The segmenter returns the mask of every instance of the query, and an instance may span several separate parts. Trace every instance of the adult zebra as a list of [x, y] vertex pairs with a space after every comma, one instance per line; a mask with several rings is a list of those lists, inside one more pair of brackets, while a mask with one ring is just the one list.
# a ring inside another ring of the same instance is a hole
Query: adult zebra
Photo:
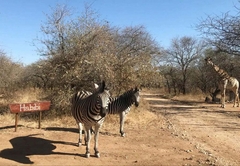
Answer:
[[[126, 116], [129, 113], [130, 109], [130, 108], [134, 103], [136, 107], [138, 107], [140, 98], [139, 94], [139, 90], [136, 86], [134, 90], [133, 88], [127, 91], [121, 95], [117, 97], [113, 98], [110, 98], [110, 102], [108, 108], [108, 114], [119, 114], [120, 118], [120, 133], [123, 138], [125, 135], [124, 128], [124, 124]], [[98, 86], [96, 83], [95, 86], [96, 90], [98, 87]]]
[[[82, 131], [84, 130], [84, 126], [82, 126], [82, 123], [77, 121], [77, 123], [79, 131], [79, 135], [78, 146], [81, 146], [82, 144]], [[82, 99], [88, 97], [90, 95], [92, 95], [92, 92], [86, 91], [82, 90], [84, 91], [80, 91], [75, 94], [76, 96], [77, 97]], [[86, 131], [84, 137], [85, 142], [85, 146], [87, 144], [87, 140]], [[91, 129], [92, 134], [94, 132], [92, 128]]]
[[[95, 142], [94, 147], [96, 157], [100, 157], [100, 154], [98, 150], [98, 142], [99, 130], [103, 123], [108, 110], [108, 105], [110, 101], [109, 99], [110, 95], [108, 90], [105, 87], [105, 82], [103, 81], [97, 90], [93, 93], [87, 96], [84, 92], [84, 91], [74, 94], [71, 101], [72, 103], [72, 108], [71, 108], [73, 116], [79, 125], [79, 130], [81, 134], [83, 129], [83, 124], [85, 128], [86, 140], [86, 158], [90, 157], [90, 153], [89, 151], [90, 147], [91, 133], [91, 129], [93, 125], [95, 128], [95, 134], [94, 138]], [[81, 137], [80, 140], [82, 139]]]
[[125, 135], [124, 128], [124, 124], [126, 116], [129, 113], [130, 109], [130, 108], [134, 103], [137, 108], [139, 104], [139, 98], [140, 100], [139, 93], [139, 89], [136, 87], [135, 89], [131, 89], [119, 96], [115, 98], [112, 98], [109, 104], [108, 109], [109, 109], [108, 114], [119, 114], [120, 118], [120, 133], [123, 138]]

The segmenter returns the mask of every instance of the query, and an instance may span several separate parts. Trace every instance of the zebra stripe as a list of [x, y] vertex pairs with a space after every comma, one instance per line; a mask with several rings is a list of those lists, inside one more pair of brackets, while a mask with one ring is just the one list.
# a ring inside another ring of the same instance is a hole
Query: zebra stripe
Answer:
[[130, 107], [135, 103], [135, 106], [138, 107], [139, 103], [139, 98], [140, 100], [139, 93], [139, 89], [137, 88], [130, 90], [115, 98], [111, 98], [110, 100], [109, 107], [108, 105], [109, 109], [108, 114], [119, 114], [120, 118], [120, 133], [123, 138], [125, 135], [125, 133], [123, 129], [124, 125], [124, 123], [126, 116], [129, 112], [130, 111]]
[[79, 126], [80, 141], [82, 140], [82, 136], [83, 124], [85, 128], [86, 148], [86, 158], [90, 157], [90, 151], [89, 153], [90, 146], [91, 134], [91, 130], [92, 126], [95, 126], [95, 134], [94, 138], [95, 142], [94, 146], [95, 154], [97, 157], [101, 157], [100, 156], [98, 149], [98, 140], [99, 130], [103, 123], [108, 110], [108, 105], [110, 101], [109, 99], [110, 95], [108, 90], [105, 89], [105, 82], [103, 81], [101, 85], [99, 87], [95, 92], [91, 94], [90, 92], [84, 91], [79, 92], [72, 96], [72, 114]]

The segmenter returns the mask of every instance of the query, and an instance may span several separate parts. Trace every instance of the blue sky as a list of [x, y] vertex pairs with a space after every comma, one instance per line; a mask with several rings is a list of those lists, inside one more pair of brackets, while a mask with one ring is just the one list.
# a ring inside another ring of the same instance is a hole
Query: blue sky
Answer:
[[239, 6], [238, 0], [147, 0], [89, 0], [91, 1], [83, 0], [0, 0], [0, 49], [2, 50], [15, 61], [27, 65], [37, 61], [41, 58], [36, 50], [36, 47], [32, 45], [33, 40], [37, 38], [37, 36], [41, 36], [40, 27], [46, 20], [45, 14], [51, 14], [52, 10], [57, 4], [67, 4], [79, 16], [84, 9], [84, 4], [88, 3], [92, 4], [91, 8], [99, 14], [100, 19], [106, 20], [113, 26], [117, 26], [121, 27], [141, 25], [145, 26], [147, 30], [151, 35], [162, 47], [167, 48], [170, 44], [172, 39], [176, 37], [188, 36], [200, 38], [199, 32], [195, 30], [195, 25], [199, 23], [201, 19], [205, 19], [208, 15], [213, 16], [228, 12], [232, 13], [236, 12], [234, 5]]

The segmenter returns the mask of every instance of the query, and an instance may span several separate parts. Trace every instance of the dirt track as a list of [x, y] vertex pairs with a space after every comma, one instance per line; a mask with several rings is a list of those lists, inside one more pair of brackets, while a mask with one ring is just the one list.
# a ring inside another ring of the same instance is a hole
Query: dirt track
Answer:
[[[43, 128], [40, 130], [25, 124], [20, 124], [24, 126], [19, 128], [18, 132], [13, 132], [13, 127], [14, 121], [5, 121], [1, 118], [0, 129], [0, 135], [1, 139], [0, 150], [0, 165], [23, 165], [27, 164], [40, 165], [240, 165], [240, 160], [239, 156], [240, 152], [240, 113], [239, 108], [232, 108], [232, 104], [227, 104], [225, 109], [219, 108], [220, 105], [191, 102], [182, 102], [166, 99], [162, 95], [150, 93], [152, 94], [143, 93], [142, 97], [149, 101], [152, 111], [156, 114], [154, 118], [144, 125], [140, 123], [136, 125], [126, 124], [125, 129], [128, 135], [124, 138], [120, 137], [118, 131], [118, 126], [114, 126], [114, 130], [109, 131], [103, 128], [99, 140], [99, 150], [101, 154], [101, 158], [96, 158], [92, 156], [88, 159], [84, 158], [85, 146], [77, 148], [76, 144], [78, 135], [74, 124], [68, 125], [55, 123], [57, 124], [49, 126], [46, 121], [42, 124]], [[128, 117], [131, 118], [131, 111]]]

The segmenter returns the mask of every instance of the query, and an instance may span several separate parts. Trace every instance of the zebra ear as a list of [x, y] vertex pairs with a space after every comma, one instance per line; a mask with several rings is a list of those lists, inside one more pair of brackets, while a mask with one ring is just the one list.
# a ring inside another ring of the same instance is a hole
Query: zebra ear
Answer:
[[104, 80], [102, 81], [102, 85], [105, 89], [105, 81]]
[[102, 82], [99, 88], [99, 92], [103, 92], [105, 89], [105, 81], [102, 81]]
[[98, 84], [94, 83], [95, 90], [96, 89], [100, 86]]
[[136, 87], [138, 86], [135, 87], [135, 92], [139, 91], [140, 90]]

